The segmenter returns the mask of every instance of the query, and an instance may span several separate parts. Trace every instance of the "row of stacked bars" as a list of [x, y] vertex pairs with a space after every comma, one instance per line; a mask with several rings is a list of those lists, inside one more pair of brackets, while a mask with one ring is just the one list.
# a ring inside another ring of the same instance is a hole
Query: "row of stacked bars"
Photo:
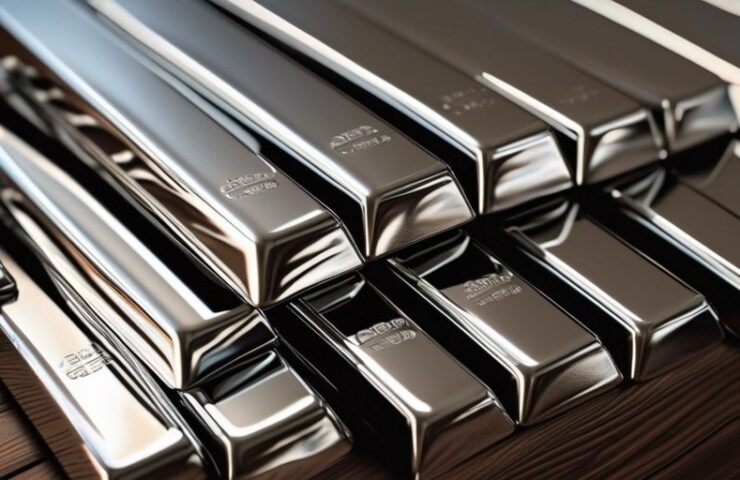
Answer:
[[[689, 51], [690, 61], [637, 34], [643, 23], [600, 4], [546, 3], [464, 0], [452, 10], [445, 1], [317, 1], [187, 0], [6, 0], [0, 5], [3, 108], [0, 133], [3, 299], [0, 324], [71, 420], [100, 472], [112, 477], [172, 475], [196, 465], [224, 477], [302, 478], [321, 473], [350, 451], [353, 439], [371, 438], [412, 478], [442, 473], [522, 427], [535, 424], [628, 381], [645, 381], [675, 367], [740, 330], [740, 188], [740, 147], [735, 140], [739, 52], [730, 50], [730, 69]], [[731, 15], [683, 0], [700, 14], [720, 15], [726, 30], [740, 25]]]

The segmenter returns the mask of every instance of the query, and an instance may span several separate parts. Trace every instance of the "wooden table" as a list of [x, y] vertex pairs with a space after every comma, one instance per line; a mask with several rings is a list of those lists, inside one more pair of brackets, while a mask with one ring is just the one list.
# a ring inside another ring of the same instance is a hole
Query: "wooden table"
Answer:
[[[725, 342], [658, 379], [642, 384], [632, 384], [608, 393], [547, 422], [522, 431], [468, 461], [451, 474], [441, 475], [446, 479], [571, 479], [578, 478], [623, 479], [642, 478], [665, 479], [740, 479], [740, 344]], [[10, 388], [15, 401], [3, 389], [0, 399], [0, 478], [9, 475], [13, 480], [62, 478], [61, 464], [69, 471], [76, 471], [80, 454], [69, 448], [69, 437], [60, 434], [65, 423], [56, 413], [44, 406], [43, 391], [5, 339], [0, 342], [0, 377]], [[392, 479], [392, 475], [367, 454], [355, 453], [321, 477], [328, 479]]]

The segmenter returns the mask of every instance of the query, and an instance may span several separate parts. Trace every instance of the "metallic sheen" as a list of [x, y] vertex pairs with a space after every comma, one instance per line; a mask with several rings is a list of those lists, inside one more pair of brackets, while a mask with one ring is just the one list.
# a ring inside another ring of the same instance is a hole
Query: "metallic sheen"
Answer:
[[[171, 387], [183, 388], [211, 374], [229, 361], [265, 347], [275, 340], [274, 334], [258, 310], [240, 302], [236, 296], [225, 305], [212, 305], [198, 296], [188, 284], [174, 273], [128, 229], [66, 173], [16, 137], [0, 128], [0, 165], [1, 169], [0, 201], [30, 242], [52, 265], [64, 265], [72, 270], [65, 276], [69, 280], [75, 270], [87, 285], [94, 285], [103, 302], [121, 313], [109, 319], [110, 327]], [[90, 295], [78, 290], [81, 300], [90, 299]], [[211, 288], [226, 288], [214, 283]], [[81, 282], [76, 288], [84, 288]]]
[[224, 466], [225, 477], [231, 479], [312, 478], [332, 465], [350, 451], [349, 434], [326, 405], [280, 357], [275, 351], [269, 351], [233, 369], [225, 375], [183, 394], [185, 404], [203, 424], [217, 447], [219, 460]]
[[[67, 1], [39, 0], [32, 3], [12, 0], [0, 4], [0, 21], [62, 81], [41, 93], [24, 82], [27, 92], [70, 148], [85, 153], [93, 164], [102, 165], [154, 215], [162, 226], [252, 305], [261, 306], [280, 300], [360, 265], [360, 257], [334, 216], [255, 152], [260, 146], [242, 130], [229, 129], [204, 113], [205, 105], [196, 105], [183, 86], [141, 58], [98, 25], [79, 6]], [[26, 53], [3, 44], [4, 55], [21, 55], [20, 63], [33, 64], [36, 70], [44, 68]]]
[[513, 426], [491, 392], [444, 351], [410, 319], [361, 276], [356, 274], [299, 300], [292, 305], [306, 323], [332, 347], [403, 416], [407, 424], [404, 438], [387, 439], [391, 442], [407, 444], [411, 453], [409, 469], [415, 479], [435, 472], [441, 473], [511, 433]]
[[26, 361], [84, 443], [90, 454], [87, 459], [92, 462], [97, 472], [104, 478], [120, 479], [174, 475], [183, 468], [189, 470], [188, 459], [193, 455], [193, 449], [182, 432], [158, 413], [151, 402], [139, 397], [140, 393], [130, 387], [131, 380], [113, 357], [76, 326], [74, 322], [4, 251], [0, 251], [0, 258], [18, 285], [18, 298], [0, 307], [0, 327]]
[[[506, 228], [532, 257], [599, 306], [611, 317], [599, 321], [617, 321], [623, 332], [618, 344], [609, 345], [610, 349], [626, 351], [628, 360], [626, 376], [636, 380], [645, 380], [660, 374], [688, 358], [690, 354], [697, 352], [721, 340], [723, 336], [715, 313], [702, 295], [690, 289], [671, 275], [597, 225], [588, 217], [579, 215], [579, 207], [564, 201], [512, 220], [512, 225]], [[591, 321], [588, 326], [598, 334], [605, 327]]]
[[548, 122], [572, 141], [575, 152], [571, 157], [576, 182], [580, 184], [600, 181], [655, 161], [661, 152], [658, 147], [660, 136], [650, 112], [623, 94], [574, 68], [534, 46], [525, 38], [509, 32], [497, 25], [495, 11], [479, 12], [457, 2], [452, 4], [444, 0], [378, 0], [371, 2], [352, 0], [338, 0], [351, 5], [368, 17], [418, 46], [427, 50]]
[[727, 84], [712, 74], [670, 51], [587, 9], [567, 1], [515, 2], [508, 0], [472, 0], [479, 8], [494, 11], [501, 26], [508, 27], [568, 62], [606, 83], [627, 93], [661, 116], [664, 137], [669, 150], [675, 152], [700, 144], [714, 137], [737, 129], [737, 118], [729, 98]]
[[321, 63], [395, 107], [446, 140], [470, 158], [470, 165], [451, 165], [453, 169], [474, 170], [475, 184], [471, 186], [470, 197], [475, 200], [477, 212], [483, 214], [500, 211], [567, 188], [571, 183], [569, 172], [552, 134], [544, 123], [503, 97], [423, 51], [359, 16], [344, 6], [330, 0], [299, 1], [269, 0], [213, 0], [218, 4]]
[[451, 321], [511, 373], [515, 385], [510, 386], [518, 400], [517, 416], [521, 424], [531, 424], [556, 414], [619, 384], [622, 377], [610, 356], [597, 339], [506, 266], [468, 236], [460, 233], [447, 241], [414, 254], [396, 258], [390, 261], [405, 274], [421, 292], [447, 313]]

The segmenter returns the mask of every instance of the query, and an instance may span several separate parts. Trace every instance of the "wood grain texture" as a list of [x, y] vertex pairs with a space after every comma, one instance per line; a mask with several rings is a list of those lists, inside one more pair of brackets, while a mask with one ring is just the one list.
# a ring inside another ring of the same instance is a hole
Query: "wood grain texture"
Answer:
[[12, 409], [8, 409], [0, 414], [0, 439], [0, 478], [8, 476], [24, 468], [30, 464], [41, 460], [44, 455], [43, 449], [37, 443], [31, 431], [19, 413]]
[[[641, 384], [627, 384], [547, 422], [518, 432], [514, 435], [439, 477], [447, 479], [521, 479], [600, 478], [611, 479], [740, 478], [740, 349], [736, 344], [724, 343], [657, 379]], [[396, 478], [371, 455], [354, 453], [318, 478], [330, 480], [348, 479], [388, 480]], [[53, 444], [61, 428], [48, 426], [67, 423], [46, 411], [43, 415], [28, 413], [36, 426], [39, 421], [44, 428], [38, 428], [49, 444]], [[23, 385], [18, 403], [35, 411], [43, 393], [38, 385]], [[10, 361], [20, 362], [20, 358], [3, 349], [0, 341], [0, 366]], [[5, 379], [9, 369], [12, 377], [29, 377], [20, 372], [17, 364], [14, 368], [0, 368], [0, 378]], [[11, 378], [9, 384], [20, 383]]]
[[47, 460], [24, 471], [13, 477], [12, 480], [61, 480], [65, 478], [56, 465], [52, 460]]

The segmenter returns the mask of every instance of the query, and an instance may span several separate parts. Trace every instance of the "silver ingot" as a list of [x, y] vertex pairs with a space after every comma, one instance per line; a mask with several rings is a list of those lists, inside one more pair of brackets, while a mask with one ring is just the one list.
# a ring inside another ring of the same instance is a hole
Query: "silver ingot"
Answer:
[[41, 0], [33, 3], [11, 0], [0, 5], [0, 20], [34, 55], [5, 44], [6, 57], [14, 55], [40, 73], [47, 67], [63, 81], [52, 88], [62, 97], [45, 95], [33, 86], [32, 79], [23, 81], [27, 69], [15, 69], [18, 86], [58, 131], [58, 137], [95, 165], [102, 165], [168, 232], [247, 301], [256, 306], [268, 305], [361, 265], [361, 260], [351, 240], [333, 215], [259, 155], [257, 142], [241, 129], [218, 122], [203, 110], [210, 108], [169, 75], [159, 69], [99, 25], [81, 6], [68, 2]]
[[598, 182], [655, 161], [661, 153], [661, 140], [651, 113], [623, 94], [559, 60], [529, 42], [526, 38], [518, 36], [495, 24], [495, 11], [482, 13], [459, 3], [452, 8], [446, 0], [426, 0], [422, 2], [385, 0], [370, 2], [343, 0], [358, 11], [417, 46], [425, 49], [548, 122], [570, 140], [575, 153], [570, 157], [577, 184]]
[[105, 350], [79, 328], [75, 323], [4, 251], [0, 251], [0, 259], [7, 268], [18, 286], [18, 297], [0, 306], [0, 327], [31, 368], [84, 444], [89, 454], [82, 462], [90, 461], [96, 473], [111, 479], [150, 477], [161, 475], [172, 475], [197, 468], [197, 459], [193, 458], [193, 448], [182, 431], [163, 414], [157, 411], [153, 402], [141, 399], [126, 370]]
[[211, 302], [199, 296], [188, 281], [206, 281], [207, 277], [185, 280], [180, 278], [110, 212], [61, 169], [10, 133], [0, 128], [0, 163], [1, 171], [0, 200], [29, 244], [65, 277], [81, 301], [94, 311], [115, 310], [117, 315], [102, 315], [122, 340], [167, 384], [176, 388], [183, 388], [214, 373], [230, 361], [269, 346], [275, 339], [274, 333], [257, 310], [243, 303], [223, 285], [213, 282], [209, 288], [222, 290], [227, 300]]
[[503, 27], [509, 27], [557, 56], [614, 87], [624, 91], [656, 112], [662, 112], [663, 133], [667, 148], [673, 152], [697, 145], [717, 136], [737, 129], [737, 118], [730, 101], [727, 84], [716, 76], [670, 51], [587, 9], [570, 2], [523, 2], [472, 0], [482, 9], [495, 11], [497, 20]]
[[434, 472], [442, 473], [511, 433], [513, 424], [490, 391], [447, 353], [410, 319], [359, 274], [353, 275], [293, 302], [292, 307], [304, 321], [354, 369], [359, 377], [380, 393], [387, 405], [404, 419], [404, 429], [399, 438], [387, 439], [411, 456], [406, 461], [413, 478], [418, 478]]
[[419, 291], [445, 312], [452, 323], [511, 373], [514, 384], [506, 386], [517, 400], [517, 418], [521, 424], [531, 424], [549, 417], [618, 385], [622, 377], [609, 354], [595, 337], [485, 249], [464, 233], [460, 233], [442, 243], [410, 255], [393, 258], [390, 262], [403, 273]]
[[325, 403], [317, 396], [276, 352], [270, 351], [236, 367], [220, 377], [182, 394], [185, 404], [202, 423], [218, 452], [216, 458], [223, 467], [223, 474], [229, 479], [268, 478], [311, 478], [328, 468], [349, 452], [351, 446], [349, 434]]
[[[316, 189], [336, 188], [342, 197], [335, 200], [356, 219], [342, 218], [367, 258], [374, 258], [469, 221], [473, 214], [448, 167], [415, 144], [398, 131], [304, 67], [273, 48], [212, 7], [197, 0], [89, 0], [92, 5], [173, 74], [241, 121], [264, 134], [287, 149], [296, 159], [318, 173], [329, 184], [318, 184]], [[195, 30], [209, 39], [207, 43], [192, 34]]]
[[330, 0], [299, 2], [235, 0], [212, 0], [218, 4], [321, 63], [400, 110], [447, 141], [471, 160], [464, 165], [451, 164], [452, 169], [474, 177], [474, 184], [465, 185], [478, 213], [483, 214], [499, 211], [567, 188], [571, 183], [570, 175], [553, 135], [543, 122], [498, 94], [429, 54], [359, 16], [344, 6]]
[[[592, 221], [588, 216], [579, 215], [579, 206], [563, 201], [513, 220], [507, 230], [531, 257], [593, 302], [611, 317], [599, 320], [617, 322], [623, 334], [607, 347], [612, 351], [622, 351], [627, 353], [626, 377], [637, 380], [646, 380], [670, 369], [723, 338], [715, 313], [704, 297], [687, 286]], [[582, 319], [597, 335], [606, 327], [599, 322]]]

